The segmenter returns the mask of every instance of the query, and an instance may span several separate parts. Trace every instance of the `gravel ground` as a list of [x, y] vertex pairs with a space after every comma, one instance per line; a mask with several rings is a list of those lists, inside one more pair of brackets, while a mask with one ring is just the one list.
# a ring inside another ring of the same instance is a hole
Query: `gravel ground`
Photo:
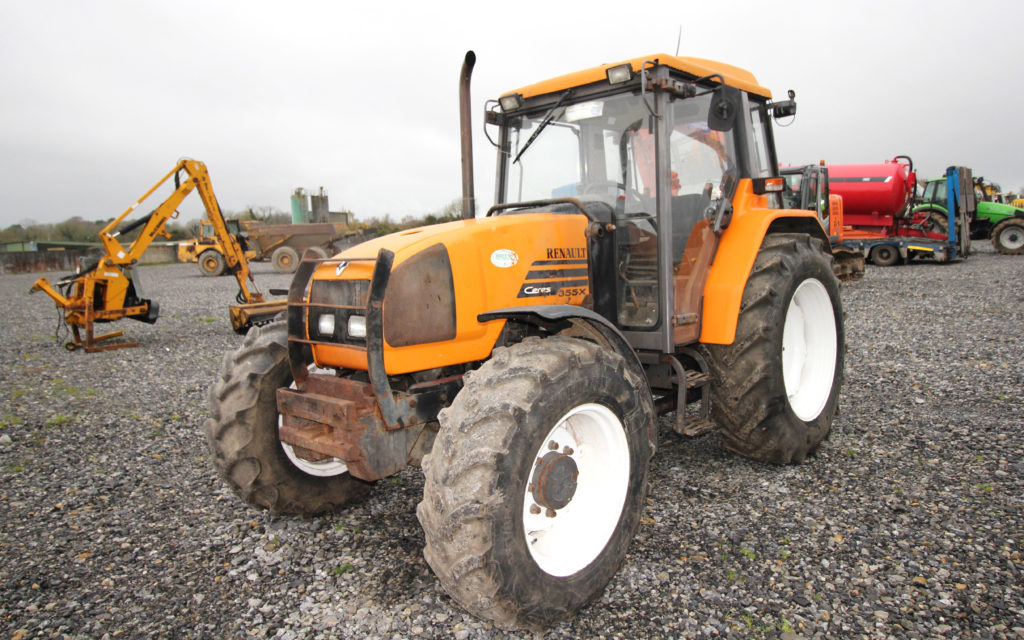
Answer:
[[[538, 637], [1024, 638], [1024, 431], [1021, 419], [1024, 407], [1024, 258], [996, 255], [986, 243], [964, 264], [869, 268], [865, 280], [843, 287], [849, 348], [840, 415], [819, 454], [802, 466], [771, 467], [726, 454], [716, 433], [693, 440], [677, 438], [666, 425], [650, 473], [652, 490], [640, 530], [625, 563], [597, 603]], [[415, 515], [423, 478], [416, 468], [379, 483], [368, 499], [339, 514], [312, 519], [273, 517], [248, 508], [219, 480], [209, 461], [201, 426], [207, 413], [206, 394], [224, 353], [241, 344], [227, 322], [226, 304], [234, 295], [233, 279], [200, 277], [192, 264], [141, 268], [149, 296], [161, 302], [162, 318], [152, 326], [125, 320], [115, 325], [140, 342], [139, 348], [92, 354], [68, 353], [53, 339], [57, 313], [44, 294], [25, 295], [36, 276], [0, 276], [2, 342], [0, 362], [0, 640], [50, 637], [465, 638], [532, 637], [500, 632], [462, 612], [443, 594], [421, 556], [423, 537]], [[261, 288], [286, 286], [288, 279], [256, 265]]]

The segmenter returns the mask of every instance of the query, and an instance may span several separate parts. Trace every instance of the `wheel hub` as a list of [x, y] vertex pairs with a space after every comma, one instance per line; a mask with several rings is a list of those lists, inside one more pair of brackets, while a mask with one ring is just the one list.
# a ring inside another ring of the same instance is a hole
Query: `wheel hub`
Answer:
[[571, 456], [565, 453], [556, 451], [550, 451], [537, 461], [531, 482], [532, 486], [532, 494], [536, 503], [545, 508], [556, 510], [563, 508], [569, 504], [576, 492], [579, 472], [578, 466]]

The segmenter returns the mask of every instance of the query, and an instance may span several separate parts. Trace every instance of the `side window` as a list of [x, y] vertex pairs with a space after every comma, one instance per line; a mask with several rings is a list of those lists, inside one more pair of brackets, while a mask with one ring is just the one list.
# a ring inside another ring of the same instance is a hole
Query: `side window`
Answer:
[[735, 171], [733, 132], [714, 131], [708, 127], [707, 118], [711, 95], [672, 102], [669, 136], [670, 169], [669, 173], [671, 200], [673, 263], [679, 264], [692, 231], [696, 225], [707, 218], [711, 202], [719, 196], [723, 178], [727, 173]]
[[697, 98], [672, 102], [672, 116], [669, 145], [670, 149], [670, 163], [671, 190], [673, 197], [691, 194], [704, 194], [710, 184], [711, 189], [717, 189], [720, 185], [724, 174], [734, 168], [735, 164], [732, 155], [732, 132], [712, 131], [707, 124], [707, 111], [710, 105], [710, 95]]
[[767, 177], [771, 175], [770, 156], [768, 152], [767, 141], [763, 116], [763, 104], [753, 104], [750, 108], [752, 139], [752, 171], [756, 174], [752, 177]]
[[[744, 94], [744, 102], [750, 105], [748, 111], [751, 123], [751, 167], [752, 177], [768, 177], [772, 175], [771, 156], [769, 152], [767, 133], [766, 108], [763, 103], [753, 103], [747, 102], [747, 98]], [[778, 194], [768, 194], [768, 201], [770, 207], [782, 207], [782, 201]]]

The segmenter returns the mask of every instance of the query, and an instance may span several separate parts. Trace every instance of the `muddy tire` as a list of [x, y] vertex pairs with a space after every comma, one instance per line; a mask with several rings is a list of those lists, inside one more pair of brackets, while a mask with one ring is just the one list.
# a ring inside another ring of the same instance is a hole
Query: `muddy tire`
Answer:
[[274, 250], [271, 256], [271, 261], [274, 269], [279, 273], [285, 274], [294, 272], [298, 266], [299, 258], [298, 252], [294, 248], [287, 246], [281, 246]]
[[583, 340], [554, 336], [545, 340], [531, 339], [511, 347], [496, 349], [491, 359], [471, 375], [451, 406], [440, 413], [440, 428], [431, 453], [422, 460], [425, 477], [424, 496], [416, 511], [427, 538], [424, 556], [448, 594], [470, 612], [505, 629], [541, 627], [568, 616], [598, 596], [617, 570], [637, 529], [647, 487], [647, 467], [654, 448], [655, 409], [645, 379], [628, 368], [622, 356]]
[[994, 227], [992, 232], [991, 239], [993, 245], [997, 252], [1008, 255], [1019, 255], [1024, 254], [1024, 220], [1017, 218], [1010, 218], [1001, 222]]
[[211, 417], [205, 422], [205, 431], [214, 464], [228, 485], [249, 505], [281, 514], [311, 515], [336, 510], [367, 492], [370, 485], [351, 476], [342, 462], [334, 459], [321, 463], [305, 462], [291, 454], [278, 438], [279, 416], [276, 403], [276, 389], [293, 384], [286, 351], [286, 326], [282, 321], [251, 329], [238, 350], [225, 356], [220, 376], [211, 389], [209, 397]]
[[198, 265], [201, 272], [204, 276], [213, 277], [222, 275], [225, 271], [225, 260], [223, 254], [215, 250], [210, 249], [203, 252], [198, 258]]
[[726, 448], [748, 457], [777, 464], [798, 463], [814, 452], [829, 433], [838, 405], [838, 398], [844, 371], [845, 336], [839, 290], [829, 259], [817, 239], [797, 234], [774, 234], [766, 237], [756, 258], [743, 295], [735, 339], [732, 345], [706, 345], [704, 349], [712, 375], [712, 415], [722, 431]]
[[930, 229], [930, 233], [939, 234], [948, 238], [948, 219], [946, 213], [938, 210], [931, 210], [926, 212], [926, 216]]

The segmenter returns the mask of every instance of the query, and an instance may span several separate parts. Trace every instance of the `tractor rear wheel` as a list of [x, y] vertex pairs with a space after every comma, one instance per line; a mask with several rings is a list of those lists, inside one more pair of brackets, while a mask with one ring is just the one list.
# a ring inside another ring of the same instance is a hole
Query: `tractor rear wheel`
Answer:
[[274, 268], [278, 273], [292, 273], [296, 270], [299, 260], [298, 252], [294, 248], [287, 246], [281, 246], [274, 250], [271, 256], [271, 261]]
[[948, 237], [948, 220], [947, 213], [939, 210], [931, 210], [927, 212], [927, 220], [929, 224], [931, 233], [940, 235], [944, 237]]
[[211, 416], [205, 423], [205, 432], [215, 466], [234, 491], [248, 504], [277, 513], [305, 515], [334, 511], [367, 492], [370, 485], [351, 476], [343, 462], [334, 458], [320, 462], [310, 462], [297, 457], [289, 446], [281, 442], [278, 435], [280, 419], [276, 403], [276, 389], [293, 384], [287, 355], [285, 322], [275, 322], [249, 331], [241, 347], [225, 357], [221, 374], [209, 392]]
[[490, 620], [502, 628], [537, 628], [569, 615], [598, 596], [616, 572], [637, 529], [647, 486], [647, 467], [654, 448], [655, 415], [652, 397], [643, 377], [628, 367], [621, 355], [580, 339], [553, 337], [496, 349], [491, 359], [470, 375], [452, 405], [440, 413], [440, 428], [431, 453], [422, 460], [425, 477], [424, 496], [416, 511], [427, 538], [424, 556], [448, 594], [475, 615]]
[[213, 277], [222, 275], [225, 271], [225, 263], [224, 256], [218, 251], [212, 249], [208, 249], [201, 254], [198, 259], [198, 263], [201, 273], [205, 276]]
[[894, 246], [881, 244], [874, 247], [870, 252], [870, 258], [873, 264], [880, 266], [892, 266], [898, 263], [900, 259], [899, 251]]
[[997, 224], [993, 230], [991, 238], [994, 248], [1000, 253], [1010, 255], [1017, 255], [1024, 254], [1024, 220], [1017, 218], [1009, 218]]
[[819, 240], [800, 234], [771, 234], [764, 239], [745, 288], [734, 342], [730, 345], [704, 345], [712, 380], [712, 410], [728, 449], [751, 458], [781, 464], [802, 462], [828, 435], [837, 409], [844, 368], [845, 335], [838, 283]]

